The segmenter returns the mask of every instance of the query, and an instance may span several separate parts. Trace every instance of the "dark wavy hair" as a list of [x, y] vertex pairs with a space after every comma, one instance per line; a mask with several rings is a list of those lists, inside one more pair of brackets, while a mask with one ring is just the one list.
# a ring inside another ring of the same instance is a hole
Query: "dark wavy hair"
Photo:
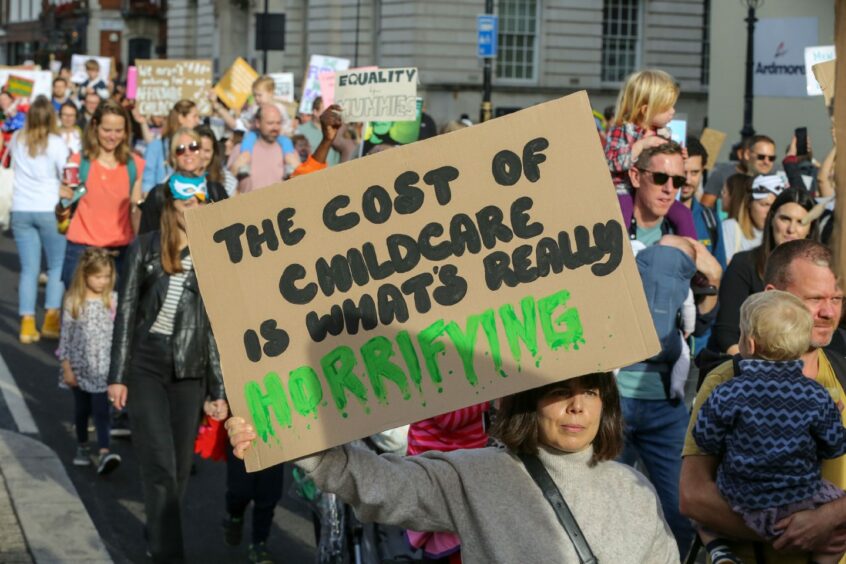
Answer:
[[538, 451], [539, 436], [538, 427], [538, 402], [551, 393], [560, 391], [571, 392], [578, 390], [598, 389], [602, 404], [602, 413], [598, 432], [592, 443], [594, 450], [591, 466], [602, 461], [615, 459], [622, 450], [624, 442], [623, 435], [623, 421], [618, 390], [614, 376], [609, 372], [600, 372], [558, 382], [508, 396], [503, 398], [492, 427], [491, 434], [502, 442], [511, 452], [536, 455]]
[[[776, 197], [769, 211], [765, 221], [762, 238], [762, 243], [752, 251], [753, 259], [758, 276], [763, 280], [768, 257], [776, 247], [772, 225], [774, 219], [779, 209], [786, 204], [793, 203], [797, 204], [809, 211], [815, 206], [815, 200], [806, 190], [799, 188], [788, 188]], [[814, 220], [811, 224], [810, 229], [806, 238], [818, 241], [818, 221]]]

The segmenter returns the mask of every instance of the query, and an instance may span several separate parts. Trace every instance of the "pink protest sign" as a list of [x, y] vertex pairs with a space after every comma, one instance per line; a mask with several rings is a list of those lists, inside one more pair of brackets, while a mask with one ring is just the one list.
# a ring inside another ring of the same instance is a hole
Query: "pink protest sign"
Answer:
[[135, 99], [137, 90], [137, 67], [133, 66], [129, 66], [127, 70], [126, 93], [127, 99]]
[[[327, 107], [333, 104], [335, 99], [335, 77], [336, 71], [331, 70], [319, 73], [318, 78], [320, 86], [320, 95], [323, 101], [323, 108]], [[362, 71], [378, 70], [378, 66], [368, 66], [364, 67], [358, 67], [349, 70]]]

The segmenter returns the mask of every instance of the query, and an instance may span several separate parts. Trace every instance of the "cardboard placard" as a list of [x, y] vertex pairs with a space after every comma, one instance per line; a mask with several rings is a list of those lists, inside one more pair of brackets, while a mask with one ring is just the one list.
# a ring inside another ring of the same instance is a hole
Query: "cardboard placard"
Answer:
[[817, 64], [812, 67], [814, 75], [822, 91], [824, 97], [825, 105], [830, 108], [835, 92], [835, 75], [836, 59]]
[[44, 95], [49, 99], [52, 95], [52, 83], [53, 77], [51, 71], [31, 70], [26, 70], [20, 67], [0, 67], [0, 84], [7, 84], [11, 76], [33, 81], [32, 91], [30, 95], [33, 99], [39, 95]]
[[259, 438], [245, 459], [248, 471], [254, 471], [413, 421], [571, 377], [627, 365], [653, 355], [660, 349], [585, 91], [483, 124], [387, 151], [261, 190], [186, 213], [189, 242], [202, 294], [219, 350], [231, 410], [255, 425]]
[[812, 69], [814, 65], [835, 59], [835, 50], [832, 44], [827, 46], [821, 46], [807, 47], [805, 50], [805, 71], [807, 92], [808, 96], [818, 96], [823, 94], [822, 90], [815, 77]]
[[335, 73], [335, 103], [341, 106], [345, 122], [389, 121], [410, 121], [416, 119], [417, 107], [416, 109], [418, 73], [416, 68], [382, 68], [374, 70], [362, 70], [356, 69]]
[[294, 77], [293, 73], [270, 73], [269, 75], [274, 81], [275, 86], [274, 97], [279, 101], [290, 102], [294, 102]]
[[93, 59], [97, 61], [99, 65], [99, 72], [98, 77], [106, 83], [110, 81], [111, 76], [112, 58], [108, 57], [93, 56], [82, 54], [74, 54], [71, 58], [71, 81], [77, 84], [81, 84], [88, 79], [85, 69], [85, 63], [89, 60]]
[[239, 57], [233, 63], [218, 83], [214, 88], [214, 92], [218, 96], [219, 100], [229, 108], [239, 112], [246, 102], [252, 94], [252, 85], [259, 75], [244, 59]]
[[350, 61], [346, 59], [321, 55], [312, 55], [307, 68], [303, 82], [303, 89], [300, 102], [299, 112], [305, 114], [311, 114], [314, 100], [321, 95], [320, 74], [328, 72], [345, 70], [349, 68]]
[[704, 128], [700, 137], [700, 141], [708, 153], [708, 162], [703, 164], [706, 170], [712, 170], [716, 163], [722, 147], [725, 142], [727, 135], [723, 132], [709, 128]]
[[201, 115], [209, 115], [211, 107], [207, 94], [212, 84], [212, 62], [208, 60], [137, 60], [136, 104], [141, 114], [145, 116], [161, 115], [166, 116], [177, 102], [184, 99], [194, 101]]
[[[336, 71], [326, 71], [319, 74], [318, 79], [320, 86], [320, 95], [323, 101], [323, 108], [327, 107], [335, 103], [335, 93]], [[349, 70], [361, 71], [374, 70], [378, 70], [378, 66], [366, 66], [364, 67], [358, 67]]]

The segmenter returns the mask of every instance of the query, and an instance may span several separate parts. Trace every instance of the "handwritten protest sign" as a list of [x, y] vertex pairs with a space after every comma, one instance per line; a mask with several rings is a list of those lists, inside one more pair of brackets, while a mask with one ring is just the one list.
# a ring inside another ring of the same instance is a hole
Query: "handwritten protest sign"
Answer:
[[823, 95], [822, 89], [816, 79], [812, 69], [814, 65], [835, 59], [835, 49], [833, 45], [821, 46], [806, 47], [804, 52], [805, 62], [806, 87], [808, 96], [816, 96]]
[[83, 84], [88, 78], [85, 68], [85, 63], [90, 60], [96, 60], [99, 65], [99, 71], [98, 78], [107, 83], [110, 79], [112, 60], [110, 57], [105, 57], [93, 56], [82, 54], [75, 54], [71, 56], [71, 81], [77, 84]]
[[252, 93], [252, 85], [259, 75], [245, 60], [239, 57], [233, 63], [215, 87], [214, 92], [224, 104], [231, 109], [238, 111], [242, 108]]
[[700, 136], [700, 141], [708, 153], [708, 162], [703, 164], [706, 170], [712, 170], [716, 163], [723, 145], [727, 136], [724, 132], [708, 128], [704, 128]]
[[0, 67], [0, 85], [7, 85], [12, 77], [34, 82], [29, 96], [33, 98], [39, 95], [43, 95], [50, 98], [52, 94], [52, 81], [53, 79], [51, 71], [30, 70], [26, 70], [21, 67]]
[[6, 86], [7, 91], [14, 97], [19, 98], [19, 97], [28, 98], [32, 95], [34, 85], [34, 81], [33, 79], [12, 74], [9, 77]]
[[294, 102], [294, 77], [293, 73], [272, 73], [268, 75], [273, 78], [275, 87], [274, 96], [277, 100], [288, 102]]
[[332, 71], [339, 71], [349, 69], [350, 61], [346, 59], [321, 55], [312, 55], [307, 68], [303, 82], [303, 88], [299, 110], [300, 113], [311, 114], [314, 100], [321, 95], [320, 74]]
[[345, 122], [384, 121], [408, 121], [416, 119], [417, 81], [418, 77], [416, 68], [383, 68], [375, 70], [353, 70], [335, 73], [335, 103], [342, 107]]
[[200, 287], [218, 345], [232, 411], [254, 424], [259, 437], [247, 458], [247, 469], [254, 471], [409, 422], [567, 378], [626, 365], [654, 355], [659, 348], [586, 94], [581, 92], [509, 116], [290, 180], [284, 190], [279, 186], [203, 207], [187, 215], [188, 235]]
[[824, 97], [825, 105], [830, 107], [833, 100], [835, 91], [835, 74], [836, 60], [832, 60], [817, 64], [812, 67], [813, 73], [822, 91]]
[[[326, 71], [319, 74], [318, 79], [320, 86], [320, 94], [325, 108], [335, 103], [335, 93], [336, 71]], [[357, 67], [351, 70], [359, 71], [372, 70], [377, 70], [378, 66], [366, 66], [364, 67]]]
[[143, 116], [167, 115], [176, 102], [185, 99], [195, 102], [201, 115], [209, 115], [211, 108], [207, 95], [212, 83], [212, 63], [208, 60], [137, 60], [136, 98], [136, 105]]

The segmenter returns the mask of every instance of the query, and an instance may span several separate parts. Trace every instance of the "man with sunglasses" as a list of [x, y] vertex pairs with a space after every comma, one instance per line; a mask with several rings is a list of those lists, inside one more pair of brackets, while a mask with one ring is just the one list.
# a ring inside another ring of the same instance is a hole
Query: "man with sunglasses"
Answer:
[[[693, 539], [694, 533], [689, 521], [680, 514], [678, 485], [681, 466], [680, 458], [689, 416], [678, 390], [672, 381], [673, 364], [682, 355], [680, 343], [681, 335], [671, 331], [662, 342], [662, 353], [644, 362], [623, 368], [618, 372], [617, 380], [625, 426], [625, 448], [620, 461], [633, 465], [638, 458], [643, 462], [660, 499], [665, 517], [678, 543], [680, 552], [684, 554]], [[683, 286], [673, 285], [673, 291], [680, 289], [687, 295], [691, 278], [698, 270], [712, 287], [709, 295], [698, 304], [697, 327], [703, 330], [709, 326], [715, 313], [716, 291], [722, 271], [717, 261], [697, 239], [695, 229], [681, 232], [667, 220], [667, 215], [679, 191], [687, 182], [681, 148], [676, 142], [670, 142], [645, 149], [629, 172], [633, 193], [629, 204], [624, 195], [620, 197], [633, 249], [643, 252], [638, 261], [653, 261], [648, 268], [640, 268], [644, 288], [658, 287], [650, 276], [676, 280]], [[669, 314], [675, 320], [673, 298], [663, 296], [648, 295], [648, 302], [656, 327], [664, 325], [658, 321]], [[682, 252], [671, 253], [648, 249], [659, 244], [689, 249], [689, 255]]]
[[713, 208], [727, 179], [737, 173], [755, 176], [762, 174], [771, 174], [774, 168], [776, 157], [776, 145], [771, 137], [764, 135], [755, 135], [743, 142], [737, 149], [736, 155], [739, 160], [734, 166], [731, 162], [718, 164], [710, 174], [705, 186], [703, 195], [700, 202], [709, 208]]

